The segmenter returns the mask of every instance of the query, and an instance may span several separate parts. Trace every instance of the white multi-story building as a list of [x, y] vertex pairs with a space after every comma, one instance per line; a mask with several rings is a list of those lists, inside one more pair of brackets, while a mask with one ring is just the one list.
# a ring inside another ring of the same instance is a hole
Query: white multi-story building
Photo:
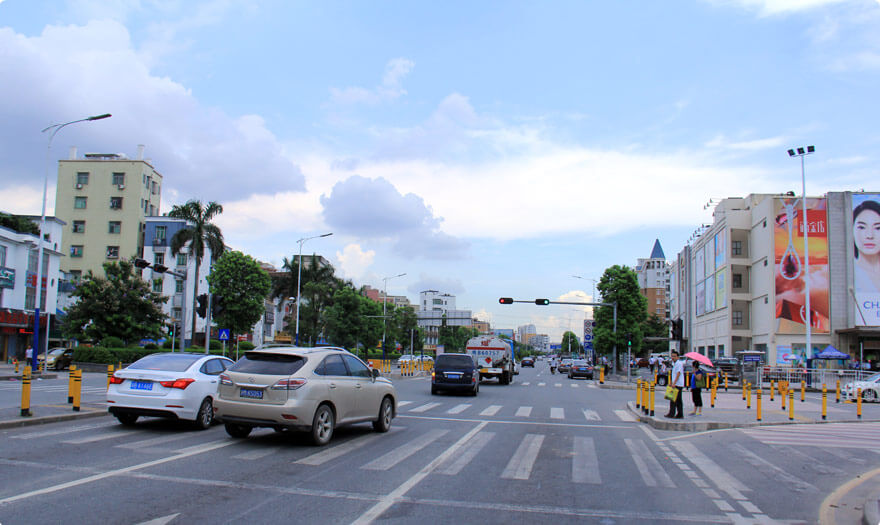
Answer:
[[524, 344], [528, 344], [531, 337], [537, 335], [537, 330], [535, 324], [528, 324], [517, 327], [517, 341]]
[[530, 337], [528, 342], [536, 351], [544, 353], [549, 353], [550, 345], [550, 340], [548, 335], [544, 334], [539, 334]]
[[669, 284], [669, 277], [670, 271], [665, 256], [658, 238], [653, 247], [650, 257], [646, 259], [638, 259], [635, 269], [641, 294], [647, 299], [647, 308], [648, 314], [655, 314], [665, 321], [669, 318], [668, 304]]
[[416, 313], [418, 318], [418, 326], [423, 329], [425, 337], [424, 348], [431, 351], [436, 351], [439, 334], [439, 329], [443, 326], [472, 326], [472, 315], [470, 310], [456, 310], [456, 297], [450, 294], [442, 293], [436, 290], [427, 290], [420, 292], [419, 309]]

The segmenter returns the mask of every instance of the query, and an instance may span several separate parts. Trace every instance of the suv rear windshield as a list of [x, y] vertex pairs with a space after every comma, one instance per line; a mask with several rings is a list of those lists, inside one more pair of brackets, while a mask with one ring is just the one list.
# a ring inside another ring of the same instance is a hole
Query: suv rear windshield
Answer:
[[142, 358], [127, 367], [129, 369], [153, 370], [182, 372], [188, 369], [191, 365], [204, 356], [204, 355], [173, 354], [170, 353], [166, 354], [153, 354]]
[[473, 369], [475, 365], [473, 359], [470, 355], [463, 354], [457, 355], [443, 354], [438, 356], [435, 364], [435, 368], [450, 369], [454, 370], [457, 369]]
[[301, 356], [278, 354], [255, 352], [247, 352], [244, 356], [235, 363], [229, 370], [233, 372], [248, 373], [270, 375], [291, 375], [298, 371], [305, 364], [306, 359]]

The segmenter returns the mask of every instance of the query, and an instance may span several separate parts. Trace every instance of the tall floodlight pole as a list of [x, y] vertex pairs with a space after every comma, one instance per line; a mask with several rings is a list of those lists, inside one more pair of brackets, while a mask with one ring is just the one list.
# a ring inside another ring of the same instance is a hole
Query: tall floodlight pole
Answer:
[[384, 277], [383, 280], [383, 335], [382, 339], [383, 359], [384, 361], [386, 358], [386, 348], [385, 344], [386, 334], [386, 323], [387, 321], [386, 316], [387, 294], [387, 281], [394, 278], [401, 277], [406, 275], [406, 273], [402, 273], [396, 276]]
[[[34, 315], [33, 349], [31, 366], [33, 370], [37, 369], [37, 358], [40, 349], [39, 332], [40, 307], [42, 300], [42, 268], [47, 197], [47, 192], [50, 164], [50, 154], [52, 142], [55, 136], [62, 128], [75, 123], [105, 119], [113, 116], [108, 113], [88, 117], [68, 122], [50, 125], [40, 132], [44, 133], [49, 132], [47, 144], [41, 218], [39, 231], [37, 265], [36, 289]], [[46, 333], [46, 341], [48, 341], [49, 319], [47, 314]]]
[[803, 227], [804, 249], [804, 270], [805, 292], [805, 313], [804, 318], [806, 326], [806, 352], [804, 356], [805, 360], [812, 354], [811, 339], [811, 314], [809, 260], [808, 235], [809, 223], [807, 216], [807, 199], [805, 187], [805, 167], [804, 156], [815, 153], [815, 147], [811, 145], [806, 147], [800, 147], [788, 150], [789, 157], [800, 157], [802, 172], [802, 204], [803, 216], [801, 222]]
[[300, 296], [301, 283], [302, 249], [303, 243], [308, 240], [318, 238], [327, 237], [332, 235], [332, 232], [324, 234], [305, 238], [303, 238], [298, 240], [299, 245], [298, 268], [297, 285], [296, 308], [296, 321], [295, 344], [297, 347], [299, 344], [299, 312], [301, 299]]

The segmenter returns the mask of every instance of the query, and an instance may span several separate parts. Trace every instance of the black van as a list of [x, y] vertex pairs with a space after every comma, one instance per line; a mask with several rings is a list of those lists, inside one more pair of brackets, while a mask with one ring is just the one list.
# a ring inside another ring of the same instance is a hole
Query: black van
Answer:
[[436, 394], [440, 391], [464, 391], [475, 397], [479, 390], [479, 371], [471, 355], [467, 354], [439, 354], [435, 360], [431, 386], [431, 395]]

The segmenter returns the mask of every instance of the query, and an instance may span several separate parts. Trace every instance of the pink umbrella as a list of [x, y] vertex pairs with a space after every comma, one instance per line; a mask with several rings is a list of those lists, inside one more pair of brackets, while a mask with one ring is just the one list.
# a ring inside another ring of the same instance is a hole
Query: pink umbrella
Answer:
[[693, 359], [691, 360], [697, 361], [708, 366], [713, 366], [711, 360], [707, 357], [699, 353], [695, 352], [688, 352], [683, 355], [683, 357]]

